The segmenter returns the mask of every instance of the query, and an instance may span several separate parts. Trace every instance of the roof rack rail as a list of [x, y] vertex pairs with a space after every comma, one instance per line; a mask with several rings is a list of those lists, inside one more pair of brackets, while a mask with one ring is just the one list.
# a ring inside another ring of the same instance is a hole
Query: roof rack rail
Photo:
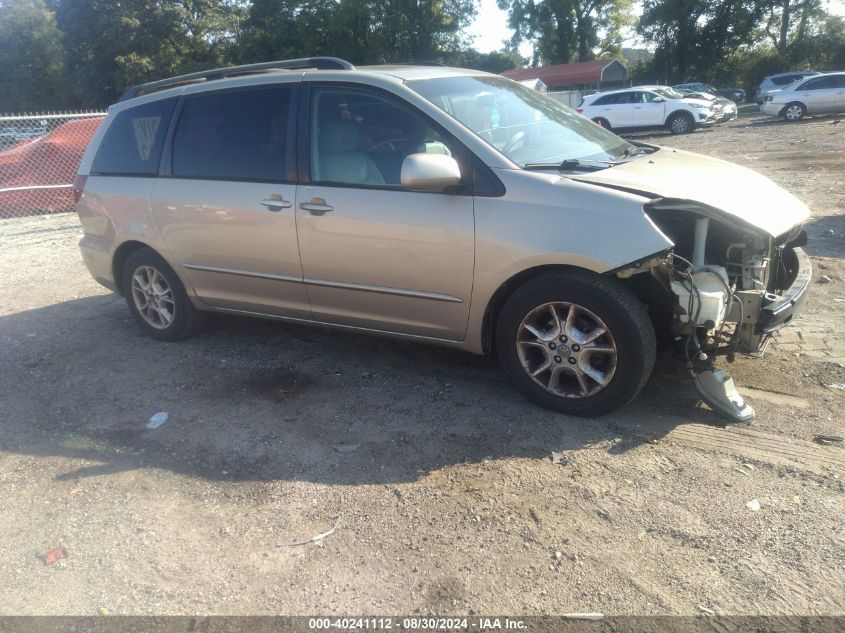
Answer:
[[424, 60], [420, 61], [397, 62], [393, 65], [410, 66], [423, 66], [444, 67], [447, 65], [436, 61]]
[[288, 70], [313, 68], [323, 70], [352, 70], [356, 69], [350, 62], [334, 57], [311, 57], [296, 59], [274, 61], [221, 68], [187, 74], [175, 77], [147, 83], [132, 87], [123, 93], [118, 101], [124, 101], [141, 95], [176, 86], [237, 76], [269, 72], [277, 70]]

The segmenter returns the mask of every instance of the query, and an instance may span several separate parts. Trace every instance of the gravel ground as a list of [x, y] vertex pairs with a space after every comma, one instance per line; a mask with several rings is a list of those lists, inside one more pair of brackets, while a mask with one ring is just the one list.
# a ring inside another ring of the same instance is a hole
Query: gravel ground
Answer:
[[[120, 300], [92, 281], [77, 254], [78, 224], [75, 216], [0, 221], [0, 579], [0, 614], [473, 614], [554, 614], [574, 612], [617, 614], [845, 614], [844, 447], [814, 443], [816, 434], [843, 434], [845, 351], [842, 311], [845, 307], [845, 125], [830, 116], [788, 125], [747, 113], [738, 121], [680, 138], [642, 133], [637, 137], [717, 156], [758, 169], [805, 200], [813, 208], [809, 246], [818, 279], [803, 318], [776, 338], [763, 358], [738, 358], [730, 372], [759, 413], [752, 425], [728, 425], [701, 403], [679, 359], [663, 353], [642, 396], [624, 410], [598, 420], [575, 419], [540, 410], [517, 395], [494, 361], [451, 350], [270, 322], [215, 317], [209, 330], [184, 344], [161, 344], [143, 337]], [[69, 556], [47, 567], [41, 556], [61, 545]], [[156, 411], [170, 412], [165, 425], [149, 431], [144, 424]], [[325, 532], [335, 526], [334, 533], [317, 543], [278, 547]]]

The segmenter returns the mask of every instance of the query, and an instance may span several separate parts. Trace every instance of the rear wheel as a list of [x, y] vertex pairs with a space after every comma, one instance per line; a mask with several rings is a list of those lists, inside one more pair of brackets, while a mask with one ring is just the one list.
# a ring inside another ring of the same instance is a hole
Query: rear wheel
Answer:
[[801, 102], [794, 102], [789, 104], [784, 108], [783, 113], [785, 120], [792, 122], [800, 121], [806, 115], [806, 107]]
[[500, 362], [525, 396], [543, 407], [564, 413], [588, 417], [606, 414], [626, 404], [638, 394], [649, 377], [654, 364], [656, 345], [654, 331], [644, 307], [630, 291], [615, 280], [584, 271], [567, 271], [543, 275], [528, 282], [511, 296], [503, 307], [497, 323], [496, 341]]
[[672, 115], [668, 121], [667, 126], [672, 134], [684, 134], [692, 132], [694, 130], [695, 124], [693, 118], [689, 113], [683, 112], [679, 112]]
[[122, 286], [129, 309], [146, 334], [158, 340], [175, 341], [190, 337], [200, 329], [202, 324], [202, 314], [194, 308], [188, 297], [183, 285], [174, 271], [158, 253], [148, 248], [141, 248], [131, 254], [124, 265]]
[[599, 117], [597, 118], [592, 119], [595, 124], [599, 125], [599, 126], [609, 130], [612, 129], [610, 123], [606, 119]]

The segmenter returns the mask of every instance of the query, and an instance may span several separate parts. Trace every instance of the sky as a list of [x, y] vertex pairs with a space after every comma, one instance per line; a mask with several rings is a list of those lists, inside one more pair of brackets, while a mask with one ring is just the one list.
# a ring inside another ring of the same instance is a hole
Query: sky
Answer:
[[[474, 47], [483, 52], [497, 51], [502, 48], [503, 40], [508, 40], [512, 35], [512, 30], [507, 27], [507, 13], [498, 8], [496, 0], [479, 0], [479, 8], [475, 22], [468, 29], [470, 35], [475, 37]], [[828, 0], [825, 7], [832, 13], [845, 16], [845, 0]], [[530, 57], [532, 50], [530, 43], [524, 42], [520, 47], [520, 53], [526, 57]], [[632, 38], [626, 45], [635, 46], [636, 42]]]

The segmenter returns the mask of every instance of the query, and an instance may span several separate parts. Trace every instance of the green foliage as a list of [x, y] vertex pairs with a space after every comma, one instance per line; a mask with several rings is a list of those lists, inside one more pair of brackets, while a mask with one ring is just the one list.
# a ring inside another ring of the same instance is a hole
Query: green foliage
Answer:
[[464, 31], [476, 13], [476, 0], [119, 0], [0, 0], [0, 111], [44, 110], [77, 107], [105, 107], [131, 85], [197, 70], [233, 64], [317, 55], [339, 56], [358, 64], [431, 60], [498, 73], [527, 63], [515, 49], [523, 41], [533, 42], [532, 63], [561, 63], [611, 55], [626, 57], [634, 81], [675, 83], [685, 80], [702, 80], [752, 89], [765, 74], [797, 68], [845, 69], [845, 20], [824, 12], [825, 0], [643, 0], [638, 32], [655, 51], [622, 49], [623, 33], [632, 23], [632, 0], [499, 0], [515, 33], [510, 45], [498, 52], [483, 54], [471, 48]]
[[238, 58], [243, 63], [276, 59], [317, 55], [339, 56], [358, 64], [440, 59], [446, 53], [464, 48], [463, 30], [470, 22], [476, 11], [474, 0], [308, 0], [304, 2], [293, 0], [253, 0], [241, 34]]
[[638, 30], [641, 36], [656, 45], [654, 60], [631, 69], [634, 81], [675, 83], [693, 80], [743, 87], [750, 95], [765, 75], [794, 69], [811, 68], [822, 70], [835, 70], [845, 67], [845, 24], [841, 18], [824, 13], [821, 0], [645, 0]]
[[108, 0], [53, 0], [53, 7], [65, 50], [65, 73], [73, 82], [65, 88], [72, 105], [85, 107], [100, 106], [113, 102], [126, 87], [146, 81], [218, 65], [227, 62], [236, 27], [239, 9], [238, 4], [209, 0], [123, 0], [119, 3]]
[[33, 111], [58, 98], [62, 56], [61, 37], [53, 15], [42, 0], [3, 0], [0, 4], [0, 112]]
[[524, 41], [532, 41], [534, 47], [533, 64], [549, 64], [588, 60], [608, 54], [616, 55], [620, 52], [625, 28], [634, 24], [632, 0], [499, 0], [498, 4], [501, 9], [508, 11], [508, 26], [514, 30], [512, 43], [516, 45]]

